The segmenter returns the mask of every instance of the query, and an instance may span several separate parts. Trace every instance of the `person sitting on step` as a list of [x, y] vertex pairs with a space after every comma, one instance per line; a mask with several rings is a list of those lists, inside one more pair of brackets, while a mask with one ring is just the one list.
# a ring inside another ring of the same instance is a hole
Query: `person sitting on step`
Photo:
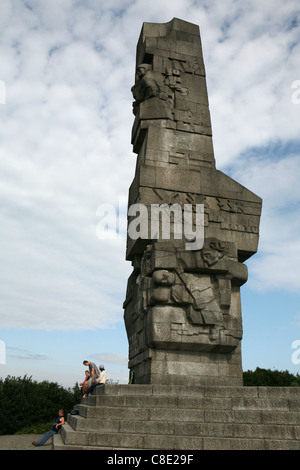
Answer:
[[106, 377], [106, 372], [103, 364], [102, 363], [99, 367], [100, 371], [100, 375], [96, 382], [91, 385], [87, 390], [86, 393], [83, 397], [84, 398], [91, 394], [95, 387], [101, 385], [105, 385], [107, 376]]

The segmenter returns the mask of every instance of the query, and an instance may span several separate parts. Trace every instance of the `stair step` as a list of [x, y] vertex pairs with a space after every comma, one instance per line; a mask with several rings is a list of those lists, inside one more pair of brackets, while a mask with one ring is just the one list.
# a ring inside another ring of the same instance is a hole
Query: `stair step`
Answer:
[[266, 410], [275, 408], [280, 411], [300, 410], [300, 398], [291, 397], [259, 398], [229, 397], [213, 397], [167, 396], [153, 396], [131, 395], [127, 396], [113, 395], [93, 395], [81, 400], [81, 403], [91, 406], [123, 407], [152, 408], [196, 409], [200, 410], [213, 409], [234, 409], [238, 410], [251, 409], [255, 410], [257, 409]]
[[110, 384], [108, 385], [96, 387], [94, 394], [99, 395], [129, 396], [130, 395], [151, 396], [186, 396], [190, 397], [194, 396], [199, 397], [225, 397], [264, 398], [293, 398], [291, 397], [299, 398], [299, 387], [266, 387], [250, 386], [246, 387], [212, 386], [200, 386], [168, 385], [146, 385], [136, 384], [132, 385]]
[[269, 424], [287, 424], [300, 425], [300, 413], [295, 411], [261, 410], [220, 410], [216, 409], [212, 410], [178, 409], [160, 408], [145, 408], [123, 407], [93, 407], [85, 405], [76, 405], [80, 415], [84, 418], [93, 419], [128, 420], [136, 420], [137, 416], [141, 420], [160, 421], [187, 422], [227, 422]]
[[74, 449], [173, 450], [276, 450], [300, 450], [300, 389], [296, 387], [192, 387], [171, 387], [152, 385], [111, 385], [95, 388], [95, 394], [84, 399], [76, 406], [80, 415], [68, 415], [67, 423], [63, 426], [60, 437], [54, 437], [54, 449]]
[[195, 421], [200, 422], [204, 420], [204, 410], [186, 409], [174, 409], [158, 407], [160, 408], [153, 407], [149, 408], [119, 407], [107, 406], [95, 407], [83, 405], [76, 405], [76, 410], [77, 408], [81, 417], [92, 419], [107, 419], [114, 420], [118, 419], [135, 420], [139, 417], [139, 420], [175, 421]]
[[259, 438], [292, 439], [300, 439], [300, 426], [283, 424], [255, 424], [231, 422], [223, 423], [213, 423], [203, 422], [199, 423], [191, 422], [167, 422], [134, 420], [121, 420], [99, 419], [87, 420], [79, 416], [71, 416], [68, 422], [73, 429], [77, 431], [93, 432], [100, 435], [108, 433], [137, 434], [151, 434], [168, 436], [172, 435], [181, 436], [198, 436], [230, 437]]
[[299, 440], [284, 440], [268, 439], [264, 439], [232, 438], [221, 438], [205, 438], [203, 445], [203, 450], [266, 450], [300, 450]]
[[185, 436], [179, 435], [165, 435], [134, 433], [104, 433], [92, 431], [90, 432], [76, 431], [67, 429], [66, 424], [62, 431], [62, 437], [65, 444], [75, 446], [87, 446], [92, 448], [113, 449], [145, 449], [178, 450], [227, 449], [300, 449], [299, 440], [296, 438], [293, 430], [289, 431], [283, 430], [277, 432], [276, 429], [281, 426], [271, 426], [269, 430], [271, 435], [270, 437], [265, 433], [266, 429], [261, 429], [261, 433], [257, 434], [257, 429], [252, 428], [251, 432], [245, 426], [237, 428], [234, 425], [230, 427], [210, 427], [202, 428], [201, 435], [195, 435], [195, 429], [190, 429], [190, 435]]

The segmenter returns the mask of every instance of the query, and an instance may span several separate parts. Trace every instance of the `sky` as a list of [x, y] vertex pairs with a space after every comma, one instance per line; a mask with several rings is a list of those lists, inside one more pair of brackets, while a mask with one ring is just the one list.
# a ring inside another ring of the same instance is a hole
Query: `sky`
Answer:
[[165, 23], [176, 17], [199, 25], [205, 64], [217, 168], [264, 199], [258, 253], [247, 261], [249, 280], [241, 289], [244, 335], [242, 343], [243, 370], [253, 370], [257, 367], [300, 372], [300, 89], [300, 12], [298, 0], [223, 0], [173, 0], [169, 2], [138, 0], [0, 0], [0, 299], [0, 377], [29, 375], [35, 380], [50, 380], [69, 388], [84, 378], [83, 359], [104, 364], [109, 378], [120, 383], [128, 382], [128, 343], [123, 320], [123, 304], [131, 264], [125, 260], [125, 238], [122, 231], [119, 237], [100, 238], [98, 228], [104, 203], [115, 207], [124, 227], [128, 190], [134, 175], [136, 158], [130, 142], [133, 121], [131, 88], [134, 83], [136, 46], [143, 22]]

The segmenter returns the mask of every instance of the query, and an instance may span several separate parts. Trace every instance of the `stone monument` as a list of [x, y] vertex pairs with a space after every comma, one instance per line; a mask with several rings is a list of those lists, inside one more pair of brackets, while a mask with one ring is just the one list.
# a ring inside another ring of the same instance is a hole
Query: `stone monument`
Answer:
[[128, 281], [124, 310], [124, 318], [129, 344], [129, 368], [135, 384], [242, 385], [241, 343], [242, 337], [242, 324], [240, 288], [247, 280], [247, 267], [243, 263], [257, 251], [262, 200], [243, 186], [216, 169], [215, 164], [210, 116], [199, 26], [175, 18], [166, 24], [144, 23], [137, 46], [135, 83], [132, 88], [134, 121], [132, 129], [133, 152], [137, 155], [135, 175], [129, 191], [128, 210], [128, 231], [126, 257], [132, 263], [133, 269]]
[[54, 436], [53, 448], [59, 450], [110, 450], [117, 460], [119, 450], [151, 450], [158, 464], [159, 451], [172, 452], [197, 450], [300, 450], [300, 387], [242, 387], [241, 347], [242, 329], [240, 286], [247, 281], [247, 269], [243, 263], [257, 251], [261, 199], [215, 168], [209, 113], [199, 31], [197, 26], [177, 19], [165, 24], [144, 24], [137, 49], [136, 83], [133, 87], [135, 120], [133, 125], [132, 142], [137, 158], [136, 173], [129, 192], [127, 259], [132, 261], [133, 270], [128, 282], [124, 314], [129, 343], [129, 368], [136, 384], [111, 384], [98, 387], [76, 407], [79, 415], [70, 414], [60, 433]]

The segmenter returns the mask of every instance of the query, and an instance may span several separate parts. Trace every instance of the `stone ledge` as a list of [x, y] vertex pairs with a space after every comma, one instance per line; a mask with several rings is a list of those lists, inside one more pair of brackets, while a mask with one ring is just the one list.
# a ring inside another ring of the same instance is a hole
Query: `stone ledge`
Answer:
[[161, 385], [107, 385], [96, 389], [97, 395], [92, 395], [77, 405], [80, 415], [68, 416], [68, 420], [61, 432], [61, 437], [55, 436], [54, 449], [89, 450], [93, 449], [176, 450], [276, 450], [300, 450], [300, 388], [272, 387], [199, 387], [187, 386], [169, 387]]

